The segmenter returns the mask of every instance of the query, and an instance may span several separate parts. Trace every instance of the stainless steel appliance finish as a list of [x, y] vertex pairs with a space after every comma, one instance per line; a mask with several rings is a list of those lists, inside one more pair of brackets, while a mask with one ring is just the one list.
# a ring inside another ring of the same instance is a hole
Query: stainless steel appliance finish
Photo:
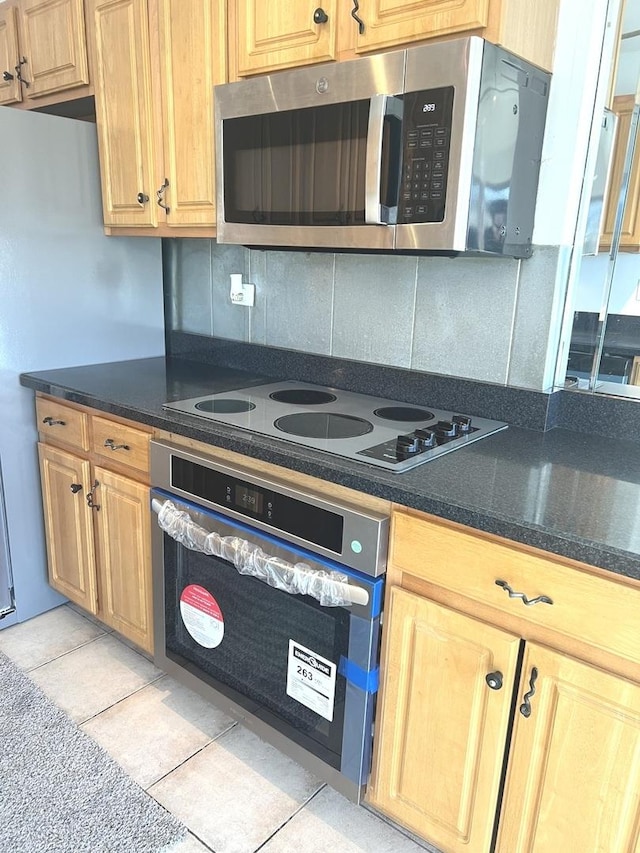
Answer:
[[466, 37], [316, 68], [303, 68], [216, 87], [216, 123], [218, 238], [220, 242], [298, 247], [482, 253], [529, 257], [550, 75], [478, 37]]
[[7, 526], [1, 463], [0, 466], [0, 620], [15, 611], [15, 603], [10, 551]]
[[[155, 663], [270, 742], [351, 799], [359, 803], [370, 772], [373, 717], [378, 684], [380, 626], [389, 519], [387, 515], [364, 511], [359, 522], [357, 508], [228, 463], [163, 442], [151, 441], [152, 508], [159, 516], [152, 533]], [[356, 561], [362, 570], [347, 568]]]
[[269, 384], [183, 400], [165, 404], [165, 408], [208, 419], [400, 473], [507, 427], [506, 423], [433, 408], [427, 404], [417, 405], [304, 383], [290, 381]]

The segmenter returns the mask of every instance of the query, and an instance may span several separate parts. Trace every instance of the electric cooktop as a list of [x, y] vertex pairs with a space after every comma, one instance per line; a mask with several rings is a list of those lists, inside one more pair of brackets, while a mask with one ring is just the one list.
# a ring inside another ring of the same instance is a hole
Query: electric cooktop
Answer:
[[360, 394], [301, 382], [285, 381], [192, 398], [165, 404], [164, 408], [178, 411], [387, 469], [400, 473], [508, 427], [505, 423], [448, 411]]

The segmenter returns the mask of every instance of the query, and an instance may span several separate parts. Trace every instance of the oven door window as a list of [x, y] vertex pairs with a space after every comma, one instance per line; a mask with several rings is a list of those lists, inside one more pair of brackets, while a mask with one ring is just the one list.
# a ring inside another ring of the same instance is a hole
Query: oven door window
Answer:
[[325, 226], [345, 226], [365, 224], [365, 166], [370, 100], [359, 101], [224, 120], [223, 129], [225, 221], [237, 223], [275, 225]]
[[[350, 614], [346, 608], [322, 606], [309, 596], [291, 595], [271, 587], [252, 577], [240, 575], [234, 566], [222, 559], [189, 550], [164, 533], [165, 623], [167, 656], [209, 683], [217, 690], [316, 754], [334, 767], [340, 766], [345, 700], [345, 678], [335, 672], [332, 720], [287, 694], [287, 680], [291, 654], [290, 641], [337, 666], [341, 656], [348, 657]], [[204, 599], [203, 610], [214, 615], [202, 617], [213, 627], [202, 632], [192, 624], [184, 604], [193, 590]], [[320, 707], [326, 709], [328, 700], [322, 699]]]

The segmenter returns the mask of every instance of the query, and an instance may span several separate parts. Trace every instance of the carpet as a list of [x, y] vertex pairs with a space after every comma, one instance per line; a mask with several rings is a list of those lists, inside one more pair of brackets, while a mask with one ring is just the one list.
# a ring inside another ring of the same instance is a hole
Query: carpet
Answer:
[[48, 699], [23, 671], [0, 652], [0, 853], [157, 853], [168, 848], [186, 835], [186, 828], [139, 787], [104, 750]]

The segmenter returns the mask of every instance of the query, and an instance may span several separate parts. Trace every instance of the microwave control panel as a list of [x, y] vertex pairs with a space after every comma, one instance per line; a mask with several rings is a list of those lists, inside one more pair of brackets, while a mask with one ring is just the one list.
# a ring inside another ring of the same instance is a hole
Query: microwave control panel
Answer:
[[444, 221], [451, 134], [454, 91], [453, 86], [408, 93], [404, 94], [403, 147], [403, 163], [399, 207], [398, 224], [440, 222]]

